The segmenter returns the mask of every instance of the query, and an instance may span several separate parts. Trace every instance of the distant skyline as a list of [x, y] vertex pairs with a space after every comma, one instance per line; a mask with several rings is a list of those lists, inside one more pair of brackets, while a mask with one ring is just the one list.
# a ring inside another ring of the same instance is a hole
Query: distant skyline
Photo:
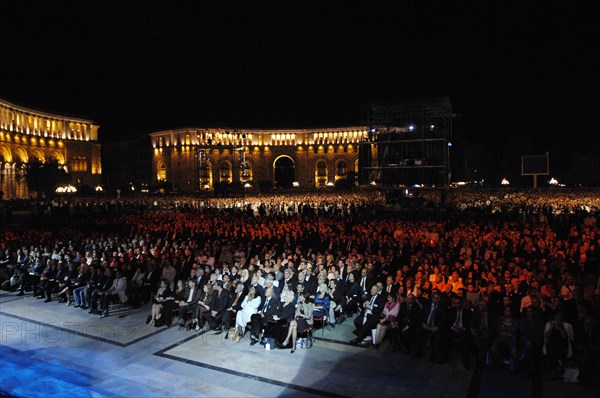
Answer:
[[498, 145], [512, 137], [527, 136], [537, 147], [550, 146], [598, 152], [599, 140], [594, 132], [596, 80], [590, 42], [595, 24], [589, 13], [546, 4], [542, 9], [523, 3], [493, 4], [478, 2], [457, 7], [449, 2], [434, 5], [425, 1], [411, 6], [397, 2], [329, 2], [284, 0], [240, 3], [211, 1], [152, 5], [142, 2], [49, 2], [5, 1], [0, 6], [0, 22], [3, 32], [0, 68], [0, 97], [26, 106], [93, 119], [100, 124], [101, 143], [139, 137], [160, 129], [210, 126], [258, 128], [294, 128], [361, 124], [361, 104], [371, 101], [450, 95], [457, 118], [454, 129], [456, 139]]

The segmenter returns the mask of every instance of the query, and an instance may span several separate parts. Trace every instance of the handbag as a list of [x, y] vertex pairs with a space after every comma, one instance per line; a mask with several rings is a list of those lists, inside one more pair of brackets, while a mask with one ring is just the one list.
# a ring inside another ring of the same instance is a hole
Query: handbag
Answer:
[[270, 350], [278, 348], [277, 347], [277, 343], [275, 339], [270, 337], [265, 339], [265, 343], [264, 345], [266, 350]]
[[18, 273], [20, 274], [15, 273], [10, 279], [10, 286], [12, 287], [17, 285], [21, 283], [22, 279], [22, 274]]
[[297, 339], [296, 348], [299, 349], [308, 349], [312, 347], [313, 345], [313, 341], [311, 337], [308, 337], [304, 338], [299, 338]]
[[237, 336], [237, 329], [235, 328], [231, 328], [233, 329], [230, 329], [228, 333], [229, 333], [228, 338], [229, 341], [235, 341], [235, 340]]
[[567, 383], [579, 383], [579, 369], [576, 362], [568, 360], [566, 360], [564, 364], [563, 377], [563, 381]]

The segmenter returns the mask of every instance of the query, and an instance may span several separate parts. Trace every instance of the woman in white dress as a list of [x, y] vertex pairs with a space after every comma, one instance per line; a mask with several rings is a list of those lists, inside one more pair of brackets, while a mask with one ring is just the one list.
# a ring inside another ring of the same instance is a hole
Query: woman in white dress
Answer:
[[257, 312], [259, 307], [261, 303], [261, 299], [260, 295], [256, 295], [256, 291], [254, 287], [251, 287], [247, 295], [244, 299], [241, 305], [242, 309], [236, 313], [236, 332], [237, 330], [236, 343], [240, 340], [244, 333], [244, 329], [247, 323], [251, 321], [251, 316]]

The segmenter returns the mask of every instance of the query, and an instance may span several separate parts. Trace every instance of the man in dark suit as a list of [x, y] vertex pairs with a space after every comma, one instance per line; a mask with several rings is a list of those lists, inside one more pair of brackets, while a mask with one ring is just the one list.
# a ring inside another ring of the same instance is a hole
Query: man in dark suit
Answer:
[[45, 294], [48, 298], [43, 302], [48, 302], [53, 301], [51, 297], [53, 293], [57, 293], [59, 284], [67, 274], [67, 271], [63, 263], [59, 261], [57, 267], [55, 271], [50, 273], [46, 287]]
[[159, 285], [162, 271], [155, 263], [154, 261], [149, 263], [149, 268], [146, 279], [144, 282], [144, 285], [147, 286], [147, 290], [153, 295], [156, 291]]
[[84, 294], [84, 305], [82, 305], [82, 309], [88, 309], [91, 305], [93, 295], [94, 291], [98, 288], [103, 278], [102, 268], [99, 266], [92, 266], [90, 270], [91, 274], [90, 278], [87, 284], [87, 288]]
[[339, 273], [340, 279], [344, 281], [346, 280], [347, 273], [349, 272], [349, 271], [346, 264], [345, 264], [344, 260], [340, 259], [339, 259], [336, 267]]
[[190, 278], [191, 272], [193, 266], [194, 260], [192, 253], [192, 252], [189, 248], [185, 248], [184, 254], [183, 258], [181, 262], [180, 275], [181, 280], [186, 280]]
[[398, 334], [397, 339], [393, 340], [393, 350], [398, 351], [403, 345], [406, 355], [410, 354], [410, 350], [415, 346], [417, 334], [422, 327], [421, 316], [421, 306], [414, 294], [409, 294], [404, 302], [403, 301], [400, 307], [398, 317]]
[[89, 313], [98, 314], [98, 315], [102, 314], [98, 311], [98, 299], [102, 299], [106, 291], [112, 287], [113, 280], [115, 279], [111, 268], [106, 268], [103, 275], [100, 280], [96, 288], [93, 292], [91, 296], [90, 309]]
[[440, 362], [446, 362], [449, 345], [456, 341], [456, 347], [461, 357], [463, 366], [468, 369], [472, 343], [472, 336], [470, 328], [471, 320], [471, 310], [463, 308], [463, 300], [459, 297], [452, 298], [452, 306], [447, 313], [446, 319], [442, 328], [443, 338], [442, 348]]
[[277, 314], [277, 310], [279, 305], [279, 301], [273, 292], [272, 288], [268, 287], [265, 292], [265, 300], [262, 304], [257, 313], [251, 316], [251, 340], [250, 345], [256, 344], [259, 340], [260, 329], [264, 329], [264, 336], [271, 337], [270, 334], [269, 322], [273, 320], [273, 316]]
[[284, 285], [287, 285], [289, 290], [292, 291], [296, 291], [296, 287], [298, 283], [298, 281], [293, 272], [290, 268], [286, 268], [283, 272], [284, 276], [283, 280], [279, 281], [281, 290], [283, 290]]
[[484, 362], [486, 354], [491, 347], [493, 342], [496, 337], [498, 322], [498, 317], [490, 308], [487, 298], [483, 297], [479, 302], [478, 308], [474, 311], [470, 324], [471, 332], [474, 338], [475, 347], [477, 351], [477, 357], [479, 362]]
[[397, 254], [395, 250], [390, 250], [390, 256], [388, 259], [389, 267], [388, 265], [389, 271], [389, 275], [395, 275], [397, 271], [397, 270], [401, 268], [401, 257]]
[[306, 267], [306, 271], [305, 276], [303, 281], [299, 282], [303, 284], [306, 292], [311, 296], [315, 296], [317, 292], [318, 284], [317, 278], [312, 272], [312, 266], [313, 265], [309, 264]]
[[368, 295], [374, 283], [373, 278], [368, 275], [368, 271], [366, 267], [365, 267], [361, 269], [361, 273], [357, 281], [361, 289], [361, 294], [363, 299], [365, 299]]
[[194, 279], [188, 279], [188, 285], [185, 290], [183, 295], [184, 299], [179, 302], [178, 314], [179, 320], [179, 326], [184, 328], [185, 324], [185, 315], [188, 310], [191, 310], [193, 314], [197, 307], [200, 296], [202, 291], [197, 287]]
[[441, 352], [442, 346], [441, 348], [442, 340], [440, 330], [445, 319], [446, 312], [446, 308], [441, 301], [441, 294], [438, 290], [432, 293], [431, 301], [422, 308], [421, 315], [421, 328], [418, 330], [416, 338], [416, 350], [413, 356], [417, 357], [421, 356], [426, 339], [430, 339], [431, 345], [430, 360], [433, 361], [438, 357]]
[[223, 288], [223, 281], [217, 281], [215, 285], [216, 298], [215, 299], [213, 308], [211, 308], [210, 315], [206, 315], [207, 322], [211, 330], [215, 330], [221, 323], [227, 307], [229, 299], [229, 292]]
[[216, 334], [220, 334], [224, 331], [226, 332], [225, 339], [229, 339], [227, 334], [233, 322], [233, 318], [235, 318], [237, 311], [241, 310], [241, 306], [244, 300], [246, 294], [244, 290], [244, 283], [238, 283], [236, 287], [235, 291], [233, 291], [229, 298], [228, 304], [222, 319], [222, 325], [216, 329]]
[[383, 289], [382, 293], [386, 296], [392, 293], [396, 294], [398, 290], [398, 285], [394, 284], [394, 280], [393, 276], [387, 276], [386, 279], [386, 283]]
[[363, 303], [363, 309], [360, 315], [356, 318], [354, 322], [356, 329], [354, 333], [358, 336], [349, 343], [356, 345], [360, 344], [366, 337], [371, 335], [371, 330], [377, 327], [381, 317], [381, 314], [385, 305], [385, 297], [381, 293], [381, 288], [377, 285], [373, 285], [370, 292], [370, 296]]
[[209, 280], [209, 276], [202, 267], [198, 267], [196, 271], [196, 275], [195, 279], [196, 285], [202, 292], [203, 287], [207, 284]]
[[[281, 295], [282, 289], [284, 285], [283, 283], [283, 279], [279, 280], [275, 280], [274, 276], [271, 274], [266, 274], [265, 281], [265, 290], [270, 287], [273, 289], [273, 294], [278, 297]], [[297, 285], [295, 285], [295, 289], [297, 289]], [[262, 306], [262, 301], [261, 304]]]

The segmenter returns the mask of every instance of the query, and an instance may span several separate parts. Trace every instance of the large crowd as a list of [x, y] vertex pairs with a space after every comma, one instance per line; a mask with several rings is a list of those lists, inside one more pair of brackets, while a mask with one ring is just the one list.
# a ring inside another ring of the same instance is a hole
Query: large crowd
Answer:
[[355, 337], [349, 343], [378, 349], [382, 344], [396, 352], [441, 363], [458, 357], [464, 367], [486, 364], [528, 374], [542, 369], [552, 379], [579, 372], [579, 380], [594, 383], [593, 370], [600, 367], [599, 351], [600, 335], [600, 225], [600, 195], [596, 192], [470, 192], [449, 193], [447, 217], [415, 220], [385, 209], [385, 196], [372, 192], [342, 196], [336, 194], [269, 196], [235, 199], [213, 199], [201, 203], [197, 198], [55, 201], [39, 206], [63, 221], [20, 231], [7, 228], [0, 236], [0, 267], [13, 269], [2, 288], [30, 292], [48, 302], [57, 301], [102, 316], [109, 316], [112, 303], [125, 303], [130, 306], [148, 305], [148, 327], [170, 327], [175, 321], [182, 328], [221, 334], [238, 342], [248, 332], [251, 344], [273, 344], [294, 350], [309, 339], [311, 328], [353, 322]]

